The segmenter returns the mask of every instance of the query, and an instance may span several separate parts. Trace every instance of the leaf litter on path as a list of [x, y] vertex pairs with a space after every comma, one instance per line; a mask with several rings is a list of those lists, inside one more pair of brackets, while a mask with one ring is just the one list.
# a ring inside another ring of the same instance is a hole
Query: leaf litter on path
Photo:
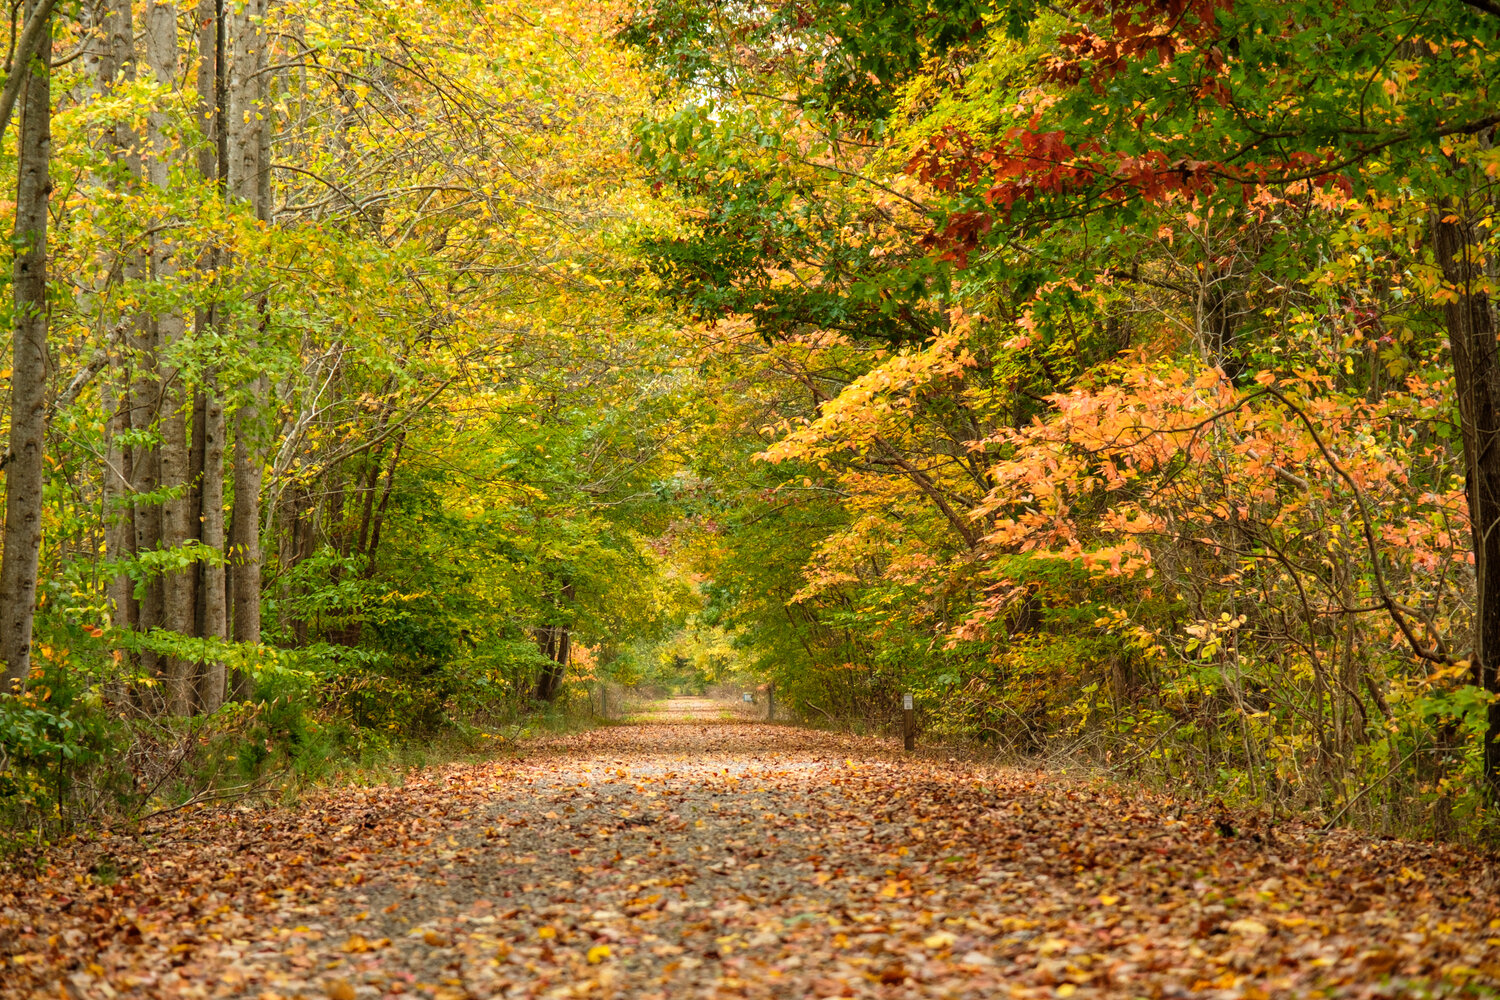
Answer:
[[7, 874], [0, 882], [0, 997], [466, 998], [471, 997], [1134, 997], [1409, 996], [1419, 993], [1491, 994], [1500, 983], [1500, 922], [1491, 863], [1462, 850], [1287, 825], [1226, 837], [1219, 812], [1098, 780], [906, 757], [885, 741], [722, 719], [722, 706], [673, 702], [654, 722], [606, 728], [532, 744], [520, 758], [428, 769], [400, 787], [331, 789], [293, 809], [203, 809], [167, 832], [137, 839], [105, 836], [61, 850], [41, 875]]

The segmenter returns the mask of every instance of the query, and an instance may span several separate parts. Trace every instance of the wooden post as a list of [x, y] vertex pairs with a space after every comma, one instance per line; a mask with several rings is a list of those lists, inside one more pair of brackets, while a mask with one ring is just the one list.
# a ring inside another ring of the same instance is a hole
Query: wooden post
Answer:
[[915, 742], [914, 703], [913, 694], [903, 694], [903, 733], [904, 749], [909, 752], [914, 750]]

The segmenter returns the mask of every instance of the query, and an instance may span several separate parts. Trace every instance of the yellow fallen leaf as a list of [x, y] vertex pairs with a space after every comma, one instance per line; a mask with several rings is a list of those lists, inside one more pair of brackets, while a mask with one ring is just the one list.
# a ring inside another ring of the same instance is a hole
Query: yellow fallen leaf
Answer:
[[925, 938], [923, 942], [924, 946], [930, 949], [939, 949], [949, 947], [957, 940], [955, 935], [949, 932], [943, 931], [939, 931]]
[[611, 948], [607, 945], [596, 945], [588, 950], [587, 955], [587, 959], [590, 964], [598, 964], [611, 955]]
[[1231, 932], [1252, 936], [1265, 936], [1268, 932], [1268, 927], [1261, 922], [1247, 918], [1232, 921], [1228, 926]]
[[544, 926], [538, 930], [538, 936], [544, 939], [555, 939], [557, 932], [552, 926]]
[[367, 953], [379, 950], [389, 945], [391, 941], [387, 938], [372, 941], [359, 934], [354, 934], [342, 945], [341, 950], [346, 953], [353, 954]]
[[1105, 907], [1110, 907], [1119, 902], [1120, 897], [1113, 895], [1101, 895], [1098, 898], [1100, 904]]
[[325, 991], [330, 1000], [356, 1000], [356, 991], [353, 985], [346, 979], [339, 978], [325, 981]]

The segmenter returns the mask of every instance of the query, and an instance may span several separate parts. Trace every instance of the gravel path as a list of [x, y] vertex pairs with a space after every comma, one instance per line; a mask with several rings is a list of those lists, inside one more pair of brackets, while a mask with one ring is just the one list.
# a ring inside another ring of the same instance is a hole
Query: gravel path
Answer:
[[[0, 977], [29, 970], [28, 988], [3, 995], [277, 997], [727, 997], [1410, 996], [1416, 991], [1490, 993], [1500, 974], [1500, 934], [1488, 862], [1461, 852], [1286, 826], [1256, 831], [1221, 815], [1098, 781], [903, 757], [892, 743], [747, 722], [719, 703], [677, 699], [633, 725], [610, 727], [530, 746], [519, 759], [431, 769], [400, 788], [336, 789], [293, 814], [209, 814], [142, 850], [123, 886], [87, 888], [31, 918], [15, 889], [0, 912]], [[198, 873], [193, 889], [168, 893], [170, 866]], [[63, 968], [56, 986], [37, 973], [48, 960]]]

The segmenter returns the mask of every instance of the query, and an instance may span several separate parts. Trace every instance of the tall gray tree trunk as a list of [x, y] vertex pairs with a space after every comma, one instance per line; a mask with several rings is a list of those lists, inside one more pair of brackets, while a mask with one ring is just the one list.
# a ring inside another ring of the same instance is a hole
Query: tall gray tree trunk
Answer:
[[[129, 478], [126, 487], [131, 513], [130, 554], [137, 556], [160, 549], [162, 534], [162, 507], [156, 496], [161, 482], [160, 451], [154, 441], [159, 429], [161, 383], [157, 368], [158, 330], [150, 316], [138, 315], [127, 321], [128, 380], [124, 382], [125, 404], [133, 439], [128, 456]], [[105, 22], [112, 86], [129, 83], [138, 77], [133, 6], [130, 0], [108, 0]], [[133, 628], [146, 633], [164, 624], [163, 585], [161, 578], [152, 578], [135, 588]], [[113, 142], [117, 158], [125, 164], [127, 185], [138, 185], [144, 178], [141, 137], [123, 120], [116, 124]], [[148, 248], [136, 253], [127, 252], [120, 263], [122, 280], [132, 283], [144, 282], [150, 275], [151, 255]], [[140, 667], [153, 676], [161, 676], [162, 658], [146, 650], [140, 656]]]
[[[101, 382], [101, 403], [106, 416], [102, 504], [105, 521], [105, 562], [112, 563], [127, 559], [134, 554], [134, 521], [129, 486], [131, 480], [130, 449], [122, 446], [121, 438], [129, 428], [129, 412], [127, 400], [128, 368], [121, 364], [116, 351]], [[133, 583], [125, 572], [112, 572], [106, 584], [106, 595], [114, 626], [124, 629], [135, 629], [138, 619]]]
[[[134, 621], [133, 594], [128, 575], [108, 569], [131, 550], [134, 529], [128, 516], [128, 471], [125, 451], [119, 438], [128, 426], [128, 411], [121, 405], [122, 387], [128, 380], [116, 345], [118, 330], [106, 337], [104, 368], [100, 381], [100, 406], [104, 420], [100, 507], [105, 569], [104, 586], [107, 607], [112, 624], [129, 628]], [[83, 4], [78, 13], [83, 41], [80, 59], [84, 74], [70, 97], [71, 104], [84, 105], [99, 98], [113, 87], [116, 66], [111, 47], [109, 8]], [[102, 295], [111, 279], [106, 278], [93, 288], [79, 289], [75, 307], [81, 316], [103, 309]], [[125, 693], [121, 685], [111, 682], [111, 695], [118, 698]], [[115, 260], [105, 257], [105, 271], [112, 270]], [[104, 182], [95, 176], [90, 182], [97, 185]]]
[[[160, 368], [161, 487], [168, 492], [161, 509], [161, 544], [164, 549], [181, 549], [196, 532], [189, 506], [190, 494], [187, 410], [189, 398], [183, 376], [174, 358], [182, 349], [186, 326], [182, 312], [171, 307], [156, 317], [157, 340], [164, 360]], [[148, 63], [155, 79], [165, 86], [175, 85], [179, 67], [177, 13], [175, 3], [152, 0], [146, 12], [146, 49]], [[196, 615], [193, 567], [167, 571], [163, 580], [163, 628], [182, 636], [193, 635]], [[178, 155], [175, 141], [166, 133], [167, 116], [160, 111], [151, 115], [149, 141], [151, 156], [148, 173], [151, 184], [164, 193], [170, 188], [170, 171]], [[195, 708], [194, 663], [181, 657], [168, 657], [164, 666], [168, 710], [175, 715], [190, 715]], [[157, 283], [171, 285], [178, 275], [177, 246], [169, 228], [153, 237], [151, 252], [152, 276]]]
[[[230, 539], [233, 638], [238, 642], [260, 642], [262, 552], [260, 522], [263, 463], [260, 444], [261, 420], [258, 403], [268, 390], [263, 376], [250, 383], [235, 412], [233, 460], [234, 506]], [[264, 119], [261, 74], [265, 66], [265, 37], [262, 26], [266, 0], [249, 0], [228, 16], [230, 47], [228, 58], [228, 102], [225, 175], [228, 197], [249, 206], [262, 218], [267, 208], [262, 202], [262, 164]], [[262, 303], [254, 316], [238, 317], [247, 334], [260, 323]], [[244, 341], [253, 348], [257, 338], [249, 334]]]
[[[120, 443], [131, 427], [131, 353], [129, 347], [112, 352], [102, 383], [101, 400], [106, 413], [103, 512], [106, 519], [105, 546], [106, 562], [118, 564], [136, 556], [135, 504], [132, 488], [136, 475], [133, 462], [136, 450]], [[131, 9], [127, 0], [108, 0], [100, 21], [103, 37], [95, 62], [99, 89], [104, 94], [134, 79], [135, 66]], [[130, 631], [139, 627], [139, 607], [132, 578], [121, 570], [111, 576], [105, 590], [115, 626]], [[136, 139], [126, 123], [118, 122], [107, 136], [115, 161], [124, 165], [125, 184], [138, 182], [142, 174]], [[139, 278], [138, 260], [129, 256], [115, 263], [121, 279]], [[120, 180], [111, 178], [111, 185], [118, 185]]]
[[[48, 356], [47, 273], [47, 232], [51, 153], [50, 23], [38, 55], [27, 64], [15, 66], [14, 71], [27, 73], [21, 105], [14, 245], [17, 251], [13, 267], [14, 316], [12, 333], [11, 420], [6, 475], [6, 518], [0, 562], [0, 655], [4, 660], [8, 682], [23, 685], [29, 676], [41, 539]], [[25, 11], [29, 18], [39, 0], [27, 0]]]

